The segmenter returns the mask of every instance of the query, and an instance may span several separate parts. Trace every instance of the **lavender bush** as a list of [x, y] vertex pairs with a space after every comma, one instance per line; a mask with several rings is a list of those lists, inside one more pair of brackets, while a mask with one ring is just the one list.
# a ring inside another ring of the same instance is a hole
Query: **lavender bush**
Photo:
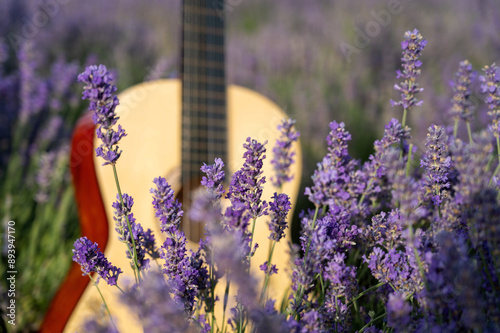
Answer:
[[[269, 201], [262, 199], [262, 188], [267, 183], [261, 169], [266, 157], [266, 145], [250, 138], [246, 141], [243, 167], [232, 176], [227, 194], [223, 187], [225, 176], [223, 160], [216, 159], [212, 165], [202, 165], [204, 187], [197, 192], [190, 213], [194, 220], [204, 223], [206, 232], [196, 251], [187, 251], [185, 234], [178, 228], [183, 212], [166, 180], [160, 177], [154, 180], [153, 203], [166, 238], [162, 248], [157, 248], [152, 237], [139, 236], [143, 231], [131, 212], [132, 198], [121, 194], [115, 208], [128, 218], [128, 227], [138, 232], [124, 240], [128, 228], [117, 218], [117, 230], [122, 241], [137, 239], [133, 251], [126, 252], [136, 272], [135, 284], [124, 289], [122, 299], [141, 317], [146, 331], [207, 332], [350, 332], [354, 331], [413, 332], [435, 331], [492, 332], [500, 330], [500, 227], [499, 184], [495, 145], [498, 141], [497, 119], [500, 84], [500, 69], [494, 65], [485, 67], [481, 80], [491, 122], [487, 129], [474, 133], [469, 130], [468, 141], [462, 141], [456, 130], [459, 122], [471, 122], [468, 85], [476, 76], [466, 60], [458, 64], [453, 105], [448, 110], [452, 122], [446, 126], [430, 125], [424, 151], [418, 151], [410, 135], [410, 128], [405, 122], [407, 112], [419, 112], [413, 107], [423, 103], [414, 96], [422, 90], [417, 81], [423, 64], [419, 57], [427, 42], [417, 29], [405, 33], [402, 48], [403, 70], [396, 75], [404, 81], [394, 86], [402, 98], [392, 106], [402, 106], [403, 124], [393, 118], [385, 128], [384, 136], [374, 143], [374, 152], [364, 164], [350, 156], [348, 146], [351, 136], [344, 123], [331, 122], [327, 138], [328, 152], [312, 175], [313, 185], [304, 191], [315, 209], [302, 212], [300, 246], [294, 250], [291, 291], [279, 307], [266, 293], [269, 280], [281, 274], [272, 263], [274, 244], [265, 263], [257, 263], [265, 273], [264, 281], [258, 281], [249, 269], [258, 245], [253, 242], [253, 224], [269, 219], [270, 240], [274, 243], [280, 241], [291, 205], [287, 195], [275, 193]], [[103, 65], [89, 67], [80, 77], [85, 83], [94, 82], [98, 86], [86, 85], [84, 98], [90, 97], [96, 123], [117, 124], [113, 110], [117, 102], [114, 95], [101, 96], [101, 92], [113, 91], [110, 74]], [[98, 253], [90, 263], [88, 253], [96, 251], [97, 245], [83, 238], [75, 243], [75, 257], [85, 274], [95, 271], [110, 285], [116, 284], [120, 271]], [[290, 181], [286, 170], [291, 152], [282, 150], [289, 146], [278, 140], [273, 161], [282, 160], [274, 180]], [[118, 146], [105, 148], [115, 154], [104, 154], [101, 147], [95, 152], [114, 168], [119, 159]], [[297, 137], [291, 120], [285, 120], [280, 127], [284, 138]], [[215, 291], [222, 277], [228, 282], [224, 300], [217, 299]], [[106, 136], [100, 135], [105, 146], [109, 138], [125, 135], [120, 125], [116, 133], [110, 125]], [[161, 270], [149, 266], [145, 254], [153, 259], [162, 258]], [[214, 311], [218, 306], [223, 309], [222, 327], [218, 326]], [[220, 201], [225, 193], [230, 205], [222, 210]], [[227, 297], [235, 297], [235, 307], [227, 309]], [[159, 291], [168, 296], [158, 300]], [[150, 299], [155, 299], [155, 306], [151, 308]], [[110, 320], [108, 330], [114, 329]], [[420, 165], [414, 162], [419, 155]]]
[[[458, 0], [448, 3], [437, 0], [401, 1], [400, 11], [387, 17], [379, 16], [393, 1], [379, 0], [354, 0], [347, 2], [306, 2], [295, 0], [226, 1], [228, 82], [250, 87], [273, 99], [297, 120], [296, 126], [301, 129], [305, 157], [302, 187], [314, 187], [310, 177], [326, 150], [323, 139], [331, 129], [325, 125], [332, 119], [342, 122], [352, 135], [348, 151], [355, 157], [365, 159], [370, 155], [371, 166], [365, 167], [370, 178], [364, 189], [356, 188], [353, 198], [361, 192], [359, 210], [367, 212], [389, 206], [391, 199], [385, 171], [379, 167], [385, 145], [392, 145], [393, 136], [401, 142], [398, 132], [407, 130], [391, 118], [401, 119], [398, 108], [391, 108], [386, 101], [400, 97], [390, 89], [396, 81], [392, 71], [399, 66], [399, 52], [395, 47], [407, 26], [421, 26], [430, 46], [423, 53], [425, 68], [419, 78], [419, 85], [426, 89], [417, 96], [425, 102], [416, 112], [409, 112], [407, 122], [412, 125], [413, 146], [418, 146], [417, 155], [426, 150], [426, 130], [431, 123], [442, 124], [449, 139], [452, 125], [444, 120], [458, 118], [455, 137], [469, 137], [469, 144], [455, 140], [448, 145], [453, 164], [448, 176], [449, 188], [455, 201], [468, 206], [478, 190], [491, 182], [483, 175], [494, 167], [496, 162], [488, 162], [497, 144], [490, 144], [489, 133], [479, 131], [489, 123], [486, 103], [482, 103], [481, 82], [473, 79], [472, 65], [481, 76], [480, 65], [498, 61], [500, 6], [493, 0], [480, 1]], [[0, 2], [0, 185], [0, 213], [3, 223], [13, 219], [23, 237], [17, 240], [19, 264], [25, 269], [18, 283], [19, 290], [17, 326], [18, 330], [36, 330], [51, 297], [64, 276], [71, 259], [70, 249], [77, 234], [77, 215], [69, 178], [68, 147], [72, 128], [84, 107], [74, 92], [75, 77], [82, 65], [99, 61], [109, 64], [119, 76], [119, 90], [144, 80], [177, 76], [180, 33], [180, 0], [110, 1], [89, 0], [83, 5], [77, 1], [55, 1], [59, 6], [49, 11], [48, 20], [37, 26], [33, 26], [33, 16], [54, 1], [4, 0]], [[460, 225], [453, 202], [439, 195], [442, 225]], [[458, 64], [464, 57], [470, 60], [454, 80], [452, 92], [445, 84], [452, 78]], [[371, 21], [379, 23], [380, 31], [367, 36], [366, 27]], [[340, 47], [342, 41], [357, 48], [349, 58]], [[5, 270], [0, 265], [1, 293], [5, 290]], [[385, 123], [390, 132], [372, 146], [373, 139], [383, 135]], [[418, 157], [406, 164], [412, 173], [418, 162]], [[351, 177], [352, 184], [362, 185], [364, 181]], [[0, 297], [0, 308], [5, 308], [6, 297]], [[305, 195], [297, 207], [308, 205]], [[2, 236], [2, 261], [6, 243]], [[475, 212], [467, 209], [472, 221]], [[63, 241], [53, 243], [54, 236]], [[453, 115], [444, 111], [454, 109]]]

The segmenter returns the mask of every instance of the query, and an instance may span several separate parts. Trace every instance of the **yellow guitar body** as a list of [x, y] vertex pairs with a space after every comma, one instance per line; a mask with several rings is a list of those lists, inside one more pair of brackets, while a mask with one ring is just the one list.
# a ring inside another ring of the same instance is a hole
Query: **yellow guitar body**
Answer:
[[[160, 176], [165, 177], [176, 193], [180, 188], [181, 162], [181, 80], [170, 79], [143, 83], [128, 89], [119, 95], [120, 104], [116, 109], [120, 123], [128, 134], [120, 143], [120, 148], [123, 152], [117, 164], [117, 169], [122, 192], [130, 195], [135, 199], [132, 211], [145, 230], [149, 228], [154, 232], [158, 248], [162, 245], [164, 237], [160, 230], [158, 221], [155, 217], [152, 205], [152, 196], [149, 191], [153, 184], [153, 178]], [[274, 193], [280, 191], [269, 182], [274, 170], [270, 162], [273, 157], [272, 150], [279, 133], [276, 127], [287, 116], [273, 102], [257, 93], [239, 86], [227, 86], [227, 99], [228, 159], [225, 163], [227, 179], [243, 165], [243, 144], [248, 136], [261, 142], [268, 140], [266, 157], [264, 161], [263, 174], [266, 178], [262, 200], [269, 201]], [[105, 254], [110, 262], [124, 271], [117, 282], [122, 287], [126, 281], [133, 283], [133, 275], [130, 265], [130, 260], [125, 257], [126, 246], [118, 240], [114, 227], [112, 203], [116, 200], [117, 191], [111, 166], [102, 166], [102, 159], [94, 157], [94, 162], [109, 225], [109, 239]], [[272, 261], [279, 268], [279, 274], [271, 277], [269, 297], [276, 299], [278, 305], [290, 285], [289, 254], [290, 229], [288, 227], [285, 238], [276, 245]], [[119, 302], [119, 290], [101, 281], [99, 286], [120, 332], [141, 332], [142, 328], [138, 318]], [[82, 322], [95, 315], [96, 311], [102, 308], [102, 301], [95, 287], [90, 282], [65, 327], [65, 332], [81, 331]], [[254, 240], [260, 245], [252, 261], [252, 274], [262, 282], [264, 274], [257, 267], [267, 260], [269, 241], [268, 217], [264, 216], [257, 220]], [[301, 171], [301, 152], [299, 144], [295, 143], [292, 149], [296, 152], [295, 161], [291, 168], [294, 179], [283, 186], [282, 191], [290, 196], [293, 208], [298, 194]], [[225, 284], [221, 281], [217, 287], [219, 294], [223, 294]], [[220, 301], [218, 306], [220, 314], [222, 305]], [[159, 258], [158, 263], [163, 265], [163, 260]], [[215, 161], [206, 161], [208, 165]], [[290, 221], [293, 212], [289, 212]], [[152, 261], [153, 268], [157, 265]], [[231, 315], [226, 312], [226, 318]]]

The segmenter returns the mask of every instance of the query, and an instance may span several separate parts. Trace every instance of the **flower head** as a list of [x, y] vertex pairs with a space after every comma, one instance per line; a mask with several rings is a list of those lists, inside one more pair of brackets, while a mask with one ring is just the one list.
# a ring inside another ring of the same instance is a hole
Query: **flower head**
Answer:
[[99, 249], [97, 243], [93, 243], [86, 237], [81, 237], [75, 241], [74, 245], [73, 254], [74, 254], [72, 259], [81, 266], [81, 269], [84, 274], [90, 274], [91, 272], [95, 272], [111, 286], [116, 285], [118, 277], [122, 270], [112, 265]]
[[431, 125], [428, 130], [426, 146], [427, 147], [427, 151], [425, 155], [421, 160], [420, 166], [426, 169], [423, 180], [423, 186], [426, 191], [425, 196], [432, 199], [433, 205], [440, 205], [444, 194], [443, 190], [450, 187], [448, 177], [451, 167], [451, 158], [448, 152], [448, 138], [443, 127], [435, 125]]
[[181, 217], [183, 216], [182, 205], [175, 197], [175, 193], [168, 183], [165, 178], [157, 177], [153, 181], [157, 188], [151, 188], [149, 192], [153, 194], [153, 202], [152, 202], [155, 212], [155, 216], [160, 219], [161, 231], [166, 232], [169, 228], [173, 227], [177, 228], [181, 221]]
[[292, 143], [298, 140], [300, 134], [294, 127], [296, 121], [291, 119], [284, 119], [277, 129], [281, 131], [281, 136], [276, 142], [273, 152], [274, 157], [270, 164], [272, 164], [276, 174], [271, 180], [274, 186], [280, 188], [283, 184], [292, 180], [293, 176], [289, 175], [289, 168], [294, 162], [294, 158], [295, 152], [290, 152]]
[[116, 87], [112, 84], [113, 78], [104, 65], [97, 66], [93, 65], [86, 68], [84, 72], [78, 75], [78, 81], [85, 83], [82, 99], [86, 99], [90, 100], [89, 110], [93, 111], [93, 118], [94, 124], [98, 125], [97, 131], [97, 137], [103, 142], [100, 146], [96, 148], [96, 155], [102, 157], [106, 162], [102, 165], [115, 164], [123, 151], [119, 151], [118, 143], [126, 134], [123, 128], [119, 125], [117, 131], [112, 128], [118, 121], [115, 111], [116, 107], [119, 103], [117, 96], [115, 95]]
[[220, 200], [225, 191], [223, 189], [223, 183], [225, 179], [225, 173], [223, 169], [225, 165], [221, 158], [215, 158], [214, 165], [207, 165], [204, 163], [200, 170], [206, 174], [206, 176], [203, 176], [201, 183], [203, 185], [208, 189], [214, 192], [215, 198], [216, 200]]
[[500, 81], [500, 70], [494, 63], [490, 66], [485, 66], [483, 70], [485, 74], [479, 77], [481, 84], [481, 92], [486, 95], [485, 101], [488, 106], [488, 114], [491, 118], [492, 123], [490, 125], [492, 132], [495, 137], [500, 137], [500, 89], [499, 85]]
[[473, 71], [472, 66], [468, 60], [465, 60], [460, 62], [458, 71], [456, 72], [454, 81], [451, 84], [454, 94], [452, 100], [451, 100], [453, 104], [449, 112], [451, 116], [457, 119], [459, 118], [465, 121], [470, 121], [473, 114], [473, 105], [470, 99], [470, 86], [476, 75], [476, 71]]
[[284, 194], [279, 194], [279, 196], [276, 192], [272, 198], [274, 201], [270, 202], [271, 220], [269, 224], [269, 228], [271, 232], [269, 238], [277, 242], [283, 237], [284, 231], [288, 226], [287, 223], [286, 218], [290, 209], [291, 209], [291, 204], [288, 195]]
[[262, 144], [254, 140], [249, 137], [243, 146], [246, 150], [243, 156], [245, 160], [243, 167], [234, 174], [231, 180], [230, 187], [227, 196], [233, 205], [238, 202], [246, 205], [246, 210], [250, 216], [254, 219], [263, 215], [267, 215], [267, 202], [261, 200], [263, 190], [263, 186], [266, 182], [265, 177], [261, 176], [263, 172], [262, 168], [266, 150], [265, 145], [267, 141]]
[[401, 93], [401, 101], [391, 101], [392, 106], [398, 105], [402, 105], [404, 109], [408, 109], [414, 106], [419, 106], [424, 102], [415, 98], [415, 95], [423, 90], [423, 88], [419, 88], [416, 79], [420, 73], [420, 68], [423, 63], [419, 60], [421, 52], [427, 44], [427, 42], [416, 28], [415, 30], [405, 32], [405, 40], [400, 44], [403, 51], [402, 62], [403, 71], [397, 71], [397, 78], [403, 78], [403, 81], [399, 84], [395, 84], [394, 88]]

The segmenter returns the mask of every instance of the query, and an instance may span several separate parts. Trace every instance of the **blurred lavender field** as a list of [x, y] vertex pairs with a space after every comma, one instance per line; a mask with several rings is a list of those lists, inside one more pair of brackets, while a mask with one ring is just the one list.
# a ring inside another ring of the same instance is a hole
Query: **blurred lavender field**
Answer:
[[[18, 330], [36, 330], [47, 306], [71, 261], [71, 246], [78, 233], [76, 209], [73, 199], [68, 166], [68, 147], [73, 126], [87, 105], [81, 100], [75, 77], [88, 63], [103, 63], [115, 71], [119, 89], [150, 79], [177, 76], [180, 45], [180, 0], [117, 0], [80, 2], [67, 0], [34, 1], [2, 0], [0, 4], [0, 208], [3, 236], [7, 221], [16, 220], [17, 264], [23, 274], [18, 276]], [[228, 82], [251, 88], [271, 98], [297, 121], [297, 128], [301, 131], [304, 159], [303, 187], [310, 184], [310, 175], [326, 150], [324, 139], [328, 131], [327, 123], [333, 120], [344, 121], [353, 138], [350, 154], [365, 159], [372, 150], [373, 140], [381, 136], [384, 124], [393, 117], [401, 118], [400, 109], [390, 107], [389, 100], [394, 98], [395, 71], [400, 65], [400, 41], [404, 31], [418, 27], [429, 43], [422, 57], [423, 66], [419, 85], [425, 89], [421, 96], [425, 105], [409, 114], [416, 145], [423, 145], [426, 127], [435, 122], [446, 123], [446, 112], [451, 106], [451, 90], [448, 84], [460, 61], [467, 58], [477, 70], [500, 59], [500, 3], [494, 0], [400, 0], [303, 1], [295, 0], [226, 0]], [[481, 109], [479, 89], [475, 86], [473, 99]], [[5, 271], [0, 267], [2, 294], [5, 290]], [[5, 238], [2, 237], [2, 263], [5, 255]]]

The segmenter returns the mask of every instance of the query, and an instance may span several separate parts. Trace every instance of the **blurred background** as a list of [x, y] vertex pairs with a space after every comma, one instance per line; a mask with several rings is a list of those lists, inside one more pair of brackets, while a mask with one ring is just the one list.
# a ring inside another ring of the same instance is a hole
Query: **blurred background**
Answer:
[[[142, 81], [179, 76], [181, 0], [87, 0], [83, 2], [74, 0], [0, 0], [0, 214], [1, 222], [0, 309], [6, 310], [6, 233], [8, 220], [16, 221], [17, 281], [17, 331], [36, 331], [51, 299], [70, 265], [72, 244], [79, 234], [77, 213], [68, 165], [69, 145], [74, 125], [89, 104], [80, 99], [82, 87], [76, 83], [76, 76], [89, 64], [104, 64], [114, 71], [119, 91]], [[401, 120], [402, 110], [390, 107], [389, 100], [400, 98], [393, 89], [401, 56], [400, 43], [406, 30], [417, 28], [429, 42], [422, 55], [421, 96], [425, 103], [408, 114], [414, 142], [422, 148], [427, 126], [433, 123], [452, 124], [446, 119], [451, 97], [450, 83], [461, 59], [469, 59], [477, 71], [500, 59], [500, 3], [495, 0], [346, 0], [342, 1], [302, 0], [225, 0], [227, 72], [228, 83], [243, 85], [269, 97], [297, 121], [297, 128], [301, 132], [304, 162], [301, 191], [311, 183], [310, 176], [325, 152], [329, 121], [344, 122], [353, 137], [349, 153], [364, 161], [373, 150], [373, 140], [382, 136], [384, 124], [394, 117]], [[472, 98], [478, 109], [477, 126], [485, 119], [479, 88], [475, 86]], [[308, 205], [303, 199], [295, 212]]]

